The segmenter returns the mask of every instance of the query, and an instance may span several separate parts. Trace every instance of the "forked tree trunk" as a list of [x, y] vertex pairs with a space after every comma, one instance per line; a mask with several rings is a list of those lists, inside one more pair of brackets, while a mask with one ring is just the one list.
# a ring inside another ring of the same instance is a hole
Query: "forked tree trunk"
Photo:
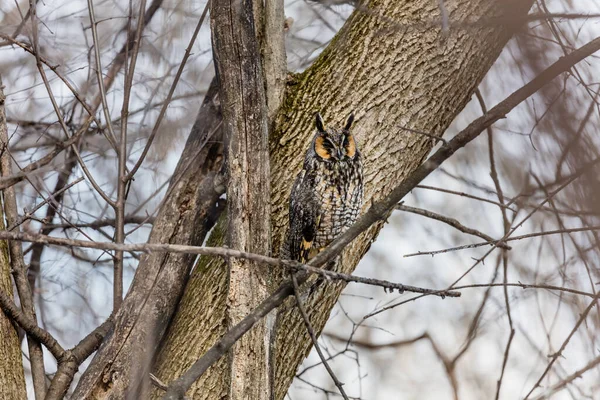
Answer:
[[[0, 310], [0, 392], [1, 398], [20, 399], [25, 399], [27, 396], [24, 377], [23, 360], [20, 347], [20, 342], [16, 328], [12, 323], [10, 319], [6, 317], [2, 310]], [[13, 296], [13, 287], [11, 279], [11, 268], [8, 245], [7, 241], [0, 241], [0, 290], [12, 298]], [[1, 76], [0, 79], [0, 140], [0, 153], [8, 150], [8, 145], [7, 140], [8, 136], [5, 109], [5, 96], [3, 90]], [[0, 201], [0, 230], [5, 230], [4, 204]]]
[[[431, 139], [402, 130], [402, 126], [441, 135], [467, 103], [476, 88], [511, 36], [515, 21], [522, 21], [533, 0], [444, 0], [449, 15], [450, 31], [441, 33], [438, 2], [431, 0], [372, 0], [359, 5], [340, 32], [310, 69], [291, 80], [270, 141], [271, 169], [273, 249], [278, 249], [286, 229], [288, 200], [291, 184], [299, 168], [312, 134], [312, 114], [319, 109], [328, 122], [341, 124], [352, 109], [357, 117], [353, 128], [365, 160], [365, 208], [385, 195], [423, 161], [432, 146]], [[168, 383], [179, 376], [226, 332], [227, 267], [222, 260], [203, 257], [193, 272], [155, 363], [155, 374], [164, 382]], [[299, 364], [311, 349], [311, 343], [299, 313], [291, 301], [279, 313], [273, 350], [275, 399], [283, 398]], [[198, 380], [187, 395], [195, 399], [219, 399], [227, 396], [229, 382], [227, 357], [223, 357]], [[314, 289], [306, 304], [312, 324], [318, 331], [322, 329], [344, 285], [340, 283], [323, 282]], [[346, 251], [340, 264], [343, 272], [351, 273], [383, 225], [379, 223], [357, 239]], [[213, 233], [208, 245], [222, 245], [224, 231], [219, 227]], [[164, 393], [155, 389], [154, 398], [160, 398]]]

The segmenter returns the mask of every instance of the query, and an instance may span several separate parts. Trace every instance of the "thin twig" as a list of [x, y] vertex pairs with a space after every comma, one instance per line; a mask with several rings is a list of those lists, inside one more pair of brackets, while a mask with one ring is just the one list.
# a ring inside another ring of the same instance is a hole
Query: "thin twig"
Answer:
[[586, 319], [590, 311], [597, 305], [600, 298], [600, 294], [599, 292], [586, 308], [573, 328], [567, 337], [563, 342], [559, 350], [551, 356], [551, 359], [546, 368], [542, 374], [525, 397], [524, 400], [526, 400], [530, 397], [533, 392], [541, 383], [544, 378], [550, 370], [555, 361], [560, 357], [573, 336], [578, 329], [581, 325]]
[[[461, 290], [472, 288], [513, 287], [518, 287], [524, 289], [542, 289], [554, 291], [564, 292], [595, 298], [595, 294], [558, 286], [539, 284], [509, 283], [485, 283], [479, 284], [462, 285], [458, 286], [454, 285], [452, 289]], [[425, 293], [399, 302], [391, 304], [380, 309], [371, 312], [363, 317], [363, 321], [367, 319], [389, 310], [419, 299], [425, 296]]]
[[405, 258], [423, 255], [434, 255], [453, 251], [476, 248], [488, 245], [493, 245], [497, 247], [506, 242], [521, 240], [536, 237], [553, 235], [558, 234], [581, 232], [594, 231], [600, 230], [600, 226], [594, 226], [588, 227], [566, 229], [562, 229], [538, 232], [516, 236], [509, 237], [505, 239], [495, 240], [466, 245], [458, 246], [439, 250], [423, 252], [412, 253], [404, 255]]
[[208, 1], [198, 22], [184, 54], [166, 99], [162, 104], [162, 106], [154, 126], [140, 157], [128, 175], [126, 180], [130, 180], [135, 174], [143, 162], [148, 152], [159, 129], [161, 123], [166, 113], [166, 111], [170, 103], [178, 83], [188, 59], [191, 54], [192, 49], [208, 11], [210, 5], [210, 1]]
[[51, 150], [44, 156], [38, 160], [33, 162], [22, 168], [19, 173], [7, 175], [0, 178], [0, 190], [3, 190], [12, 186], [20, 182], [25, 179], [31, 174], [52, 162], [61, 152], [79, 141], [79, 140], [87, 130], [92, 120], [90, 116], [85, 124], [73, 135], [65, 140], [56, 144], [52, 150]]
[[348, 400], [348, 397], [343, 388], [343, 383], [341, 383], [327, 362], [325, 357], [318, 343], [317, 338], [299, 294], [300, 289], [299, 288], [296, 276], [293, 274], [291, 278], [293, 283], [294, 289], [294, 294], [296, 301], [297, 306], [301, 314], [305, 324], [305, 326], [310, 336], [312, 342], [325, 368], [344, 399]]
[[322, 276], [327, 280], [340, 280], [379, 286], [391, 291], [396, 290], [401, 293], [405, 291], [445, 297], [460, 297], [460, 292], [421, 288], [377, 279], [358, 277], [315, 267], [309, 264], [302, 264], [295, 261], [283, 260], [222, 247], [209, 247], [151, 243], [129, 244], [119, 244], [111, 242], [96, 242], [73, 239], [60, 238], [43, 235], [18, 232], [0, 231], [0, 240], [10, 240], [64, 246], [89, 248], [101, 250], [119, 250], [131, 252], [167, 252], [219, 256], [225, 258], [242, 258], [274, 266], [280, 266], [293, 271], [301, 271]]
[[447, 145], [448, 141], [440, 136], [426, 132], [419, 130], [414, 129], [403, 126], [399, 126], [400, 129], [407, 131], [411, 133], [417, 134], [428, 137], [432, 139], [436, 142], [441, 142], [444, 144], [442, 145]]
[[524, 289], [543, 289], [552, 291], [556, 291], [574, 294], [588, 297], [593, 299], [596, 295], [593, 293], [585, 292], [580, 290], [563, 287], [559, 286], [543, 284], [531, 284], [518, 282], [516, 283], [490, 283], [472, 284], [455, 286], [454, 289], [457, 290], [462, 290], [472, 288], [487, 288], [500, 287], [505, 288], [512, 287], [516, 287]]
[[[85, 228], [98, 229], [104, 227], [110, 226], [111, 227], [115, 226], [116, 222], [114, 218], [105, 218], [103, 219], [99, 219], [91, 222], [73, 223], [63, 223], [47, 224], [46, 226], [50, 229], [62, 229], [75, 228], [80, 229]], [[151, 224], [154, 222], [154, 218], [150, 216], [143, 216], [129, 215], [124, 218], [124, 224]], [[32, 214], [29, 211], [28, 214]]]
[[93, 0], [87, 0], [88, 8], [88, 12], [90, 20], [95, 60], [95, 69], [100, 98], [103, 109], [106, 125], [109, 135], [114, 142], [116, 142], [116, 137], [112, 125], [112, 121], [106, 97], [106, 90], [102, 73], [102, 66], [100, 50], [100, 42], [98, 38], [97, 27], [94, 10]]
[[[65, 186], [59, 190], [53, 193], [31, 209], [29, 210], [23, 215], [19, 217], [17, 223], [13, 226], [9, 227], [8, 230], [11, 231], [32, 217], [40, 208], [47, 204], [51, 202], [56, 202], [56, 198], [72, 187], [84, 180], [85, 178], [81, 177]], [[63, 225], [70, 227], [73, 225], [67, 224]]]
[[[427, 217], [447, 224], [462, 232], [479, 237], [485, 240], [489, 243], [495, 242], [496, 240], [484, 233], [474, 229], [465, 226], [455, 219], [451, 218], [426, 210], [409, 206], [402, 204], [396, 206], [397, 210], [408, 212]], [[505, 248], [509, 250], [512, 248], [504, 244], [499, 244], [498, 247]]]
[[546, 389], [545, 392], [534, 398], [531, 400], [539, 400], [548, 399], [561, 390], [576, 379], [581, 378], [584, 373], [594, 368], [600, 364], [600, 356], [597, 356], [585, 366], [553, 385]]
[[149, 376], [151, 381], [154, 386], [166, 392], [168, 388], [168, 386], [157, 377], [154, 374], [150, 373]]
[[382, 350], [392, 348], [397, 348], [402, 347], [413, 344], [428, 337], [428, 333], [424, 333], [420, 335], [413, 338], [387, 343], [374, 343], [355, 339], [351, 338], [344, 338], [334, 333], [324, 332], [326, 333], [322, 333], [329, 338], [340, 342], [344, 342], [348, 345], [353, 345], [358, 347], [362, 347], [371, 350]]
[[[142, 31], [144, 23], [144, 13], [146, 5], [146, 0], [141, 0], [139, 5], [138, 22], [136, 33], [133, 40], [133, 48], [129, 68], [125, 70], [126, 79], [125, 77], [124, 93], [121, 112], [121, 130], [118, 153], [117, 198], [114, 204], [115, 220], [115, 229], [114, 238], [116, 243], [125, 243], [125, 212], [127, 193], [127, 189], [129, 182], [127, 171], [127, 137], [129, 106], [131, 92], [137, 59], [139, 53]], [[123, 251], [116, 251], [114, 256], [113, 287], [113, 313], [117, 312], [121, 305], [123, 300]], [[93, 19], [93, 9], [90, 7], [90, 17], [92, 20], [92, 32], [95, 32], [96, 25]], [[101, 73], [98, 78], [100, 90], [104, 90], [102, 83]], [[106, 110], [107, 125], [110, 131], [111, 123], [108, 119], [110, 117]], [[96, 53], [98, 67], [100, 67], [99, 53]], [[107, 107], [104, 103], [105, 99], [105, 93], [102, 93], [103, 107]], [[97, 50], [98, 44], [94, 35], [94, 45]], [[131, 2], [130, 4], [130, 15], [131, 13]], [[129, 38], [127, 42], [132, 42]]]
[[[48, 60], [44, 57], [39, 54], [39, 61], [48, 67], [65, 85], [81, 105], [96, 124], [99, 128], [101, 126], [100, 122], [96, 118], [94, 113], [89, 105], [84, 100], [79, 93], [71, 83], [58, 71], [59, 65], [54, 65]], [[19, 41], [15, 40], [0, 33], [0, 37], [4, 38], [29, 53], [35, 57], [37, 55], [34, 49], [26, 44]]]
[[[503, 360], [500, 376], [497, 382], [496, 396], [494, 400], [499, 400], [503, 379], [510, 352], [511, 345], [515, 334], [515, 330], [513, 324], [507, 286], [508, 272], [508, 255], [506, 251], [502, 251], [502, 255], [504, 288], [503, 292], [510, 331], [509, 338], [506, 345]], [[503, 191], [498, 176], [495, 163], [493, 131], [491, 126], [487, 128], [488, 144], [488, 151], [490, 163], [490, 176], [494, 184], [499, 203], [505, 204]], [[510, 224], [508, 218], [507, 213], [505, 208], [500, 208], [502, 218], [504, 235], [507, 235], [510, 229]], [[487, 113], [487, 106], [478, 87], [475, 93], [480, 105], [483, 114]]]
[[[515, 333], [515, 329], [511, 327], [509, 337], [505, 348], [501, 370], [500, 376], [497, 382], [496, 395], [495, 400], [499, 400], [500, 396], [500, 392], [508, 360], [512, 343]], [[506, 299], [506, 294], [505, 297]], [[511, 324], [512, 326], [512, 321]]]
[[423, 189], [432, 190], [455, 195], [472, 199], [493, 204], [501, 208], [507, 209], [513, 212], [517, 211], [511, 207], [495, 201], [481, 197], [469, 194], [462, 192], [455, 191], [443, 188], [441, 188], [425, 185], [417, 185], [416, 188]]

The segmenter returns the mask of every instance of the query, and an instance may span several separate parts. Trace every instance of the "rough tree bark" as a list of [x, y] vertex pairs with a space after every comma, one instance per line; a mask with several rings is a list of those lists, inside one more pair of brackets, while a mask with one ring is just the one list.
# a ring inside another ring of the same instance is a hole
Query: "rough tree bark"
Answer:
[[[473, 92], [511, 36], [515, 20], [523, 20], [533, 1], [463, 0], [448, 0], [444, 2], [449, 14], [451, 30], [445, 33], [435, 24], [441, 20], [437, 2], [426, 0], [401, 1], [373, 0], [360, 4], [331, 44], [308, 70], [292, 79], [270, 140], [271, 167], [273, 248], [277, 250], [287, 226], [287, 207], [290, 188], [312, 134], [312, 114], [319, 109], [328, 121], [340, 123], [352, 109], [357, 117], [354, 130], [365, 159], [365, 208], [382, 197], [422, 162], [432, 146], [431, 139], [404, 131], [400, 127], [404, 126], [441, 135], [469, 100]], [[221, 260], [203, 257], [193, 272], [155, 363], [155, 373], [165, 384], [175, 379], [226, 332], [227, 268]], [[310, 339], [299, 314], [291, 302], [279, 312], [273, 358], [275, 364], [274, 383], [275, 398], [283, 398], [298, 366], [310, 349]], [[343, 287], [342, 283], [321, 282], [314, 285], [306, 302], [310, 319], [317, 331], [321, 330]], [[227, 360], [222, 359], [208, 370], [186, 394], [195, 399], [221, 399], [228, 391]], [[346, 251], [340, 264], [343, 272], [352, 272], [383, 225], [378, 224], [356, 240]], [[212, 235], [208, 245], [223, 244], [223, 231], [220, 226]], [[154, 397], [159, 398], [163, 393], [155, 390]]]
[[[14, 399], [25, 399], [27, 395], [24, 376], [23, 361], [17, 329], [6, 315], [0, 310], [0, 349], [2, 349], [2, 355], [0, 358], [0, 392], [4, 397]], [[12, 268], [10, 263], [8, 242], [4, 241], [0, 241], [0, 290], [12, 297], [13, 295], [13, 287], [11, 279], [11, 272]], [[2, 140], [0, 144], [0, 154], [8, 150], [8, 143], [6, 140], [8, 136], [5, 109], [5, 96], [3, 91], [2, 80], [0, 76], [0, 139]], [[0, 230], [5, 230], [4, 201], [0, 205]]]
[[[270, 228], [270, 183], [267, 106], [260, 51], [260, 42], [255, 24], [256, 19], [260, 20], [260, 14], [254, 14], [260, 1], [225, 0], [211, 3], [211, 24], [214, 61], [219, 82], [224, 136], [226, 144], [227, 186], [227, 226], [226, 244], [231, 248], [270, 256], [271, 233]], [[228, 395], [229, 399], [247, 399], [266, 400], [270, 399], [269, 370], [269, 346], [271, 329], [265, 318], [237, 342], [230, 353], [228, 370], [230, 378]], [[270, 268], [259, 263], [241, 259], [228, 259], [227, 307], [227, 325], [231, 329], [263, 301], [269, 294]]]
[[265, 86], [269, 124], [271, 126], [285, 94], [285, 82], [287, 74], [287, 67], [284, 36], [284, 30], [285, 20], [283, 0], [266, 0], [254, 2], [260, 10], [255, 13], [262, 18], [255, 22], [256, 29], [259, 35], [262, 58], [263, 74]]

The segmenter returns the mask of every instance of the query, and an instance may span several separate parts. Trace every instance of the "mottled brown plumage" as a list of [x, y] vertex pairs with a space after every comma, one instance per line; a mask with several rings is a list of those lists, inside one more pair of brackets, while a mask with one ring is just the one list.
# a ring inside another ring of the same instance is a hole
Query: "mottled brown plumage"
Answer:
[[297, 176], [290, 195], [289, 212], [289, 229], [280, 257], [305, 262], [311, 258], [356, 221], [363, 201], [363, 175], [361, 154], [350, 131], [354, 116], [350, 115], [343, 129], [326, 129], [321, 116], [316, 114], [316, 133], [306, 154], [302, 170]]

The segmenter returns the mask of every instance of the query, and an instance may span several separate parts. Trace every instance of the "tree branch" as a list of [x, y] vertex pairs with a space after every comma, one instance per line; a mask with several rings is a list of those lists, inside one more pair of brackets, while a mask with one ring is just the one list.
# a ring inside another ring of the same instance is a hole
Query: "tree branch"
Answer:
[[345, 400], [349, 399], [343, 388], [343, 383], [341, 383], [327, 362], [318, 343], [317, 337], [311, 324], [307, 313], [303, 304], [299, 293], [300, 289], [297, 280], [296, 276], [292, 275], [291, 277], [294, 289], [294, 294], [299, 312], [301, 313], [303, 319], [307, 330], [320, 359], [331, 378]]
[[206, 247], [183, 245], [150, 243], [130, 244], [119, 244], [111, 242], [96, 242], [73, 239], [59, 238], [43, 235], [18, 232], [0, 231], [0, 240], [20, 241], [53, 245], [88, 248], [103, 250], [118, 250], [130, 252], [161, 253], [169, 252], [174, 253], [218, 256], [227, 259], [231, 258], [246, 259], [257, 263], [286, 268], [292, 272], [301, 271], [321, 276], [328, 280], [339, 280], [366, 284], [381, 287], [392, 291], [396, 290], [400, 293], [405, 291], [445, 297], [460, 297], [460, 293], [455, 291], [427, 289], [377, 279], [360, 277], [323, 269], [307, 264], [302, 264], [295, 261], [278, 259], [265, 256], [222, 247]]
[[403, 257], [410, 257], [422, 255], [434, 255], [459, 250], [474, 248], [490, 245], [495, 245], [501, 249], [505, 242], [521, 240], [536, 237], [546, 236], [558, 234], [594, 231], [600, 230], [600, 226], [590, 226], [592, 227], [587, 227], [567, 229], [561, 229], [549, 231], [536, 232], [522, 235], [509, 237], [503, 240], [494, 240], [453, 247], [440, 250], [421, 252], [407, 254]]
[[[484, 233], [471, 228], [469, 228], [461, 224], [458, 220], [451, 218], [426, 210], [413, 207], [407, 206], [403, 204], [398, 204], [395, 209], [397, 210], [408, 212], [427, 217], [447, 224], [462, 232], [479, 237], [485, 239], [487, 243], [491, 243], [496, 242], [496, 240]], [[504, 244], [499, 244], [498, 247], [510, 249], [510, 247]], [[407, 257], [408, 255], [404, 256]]]

